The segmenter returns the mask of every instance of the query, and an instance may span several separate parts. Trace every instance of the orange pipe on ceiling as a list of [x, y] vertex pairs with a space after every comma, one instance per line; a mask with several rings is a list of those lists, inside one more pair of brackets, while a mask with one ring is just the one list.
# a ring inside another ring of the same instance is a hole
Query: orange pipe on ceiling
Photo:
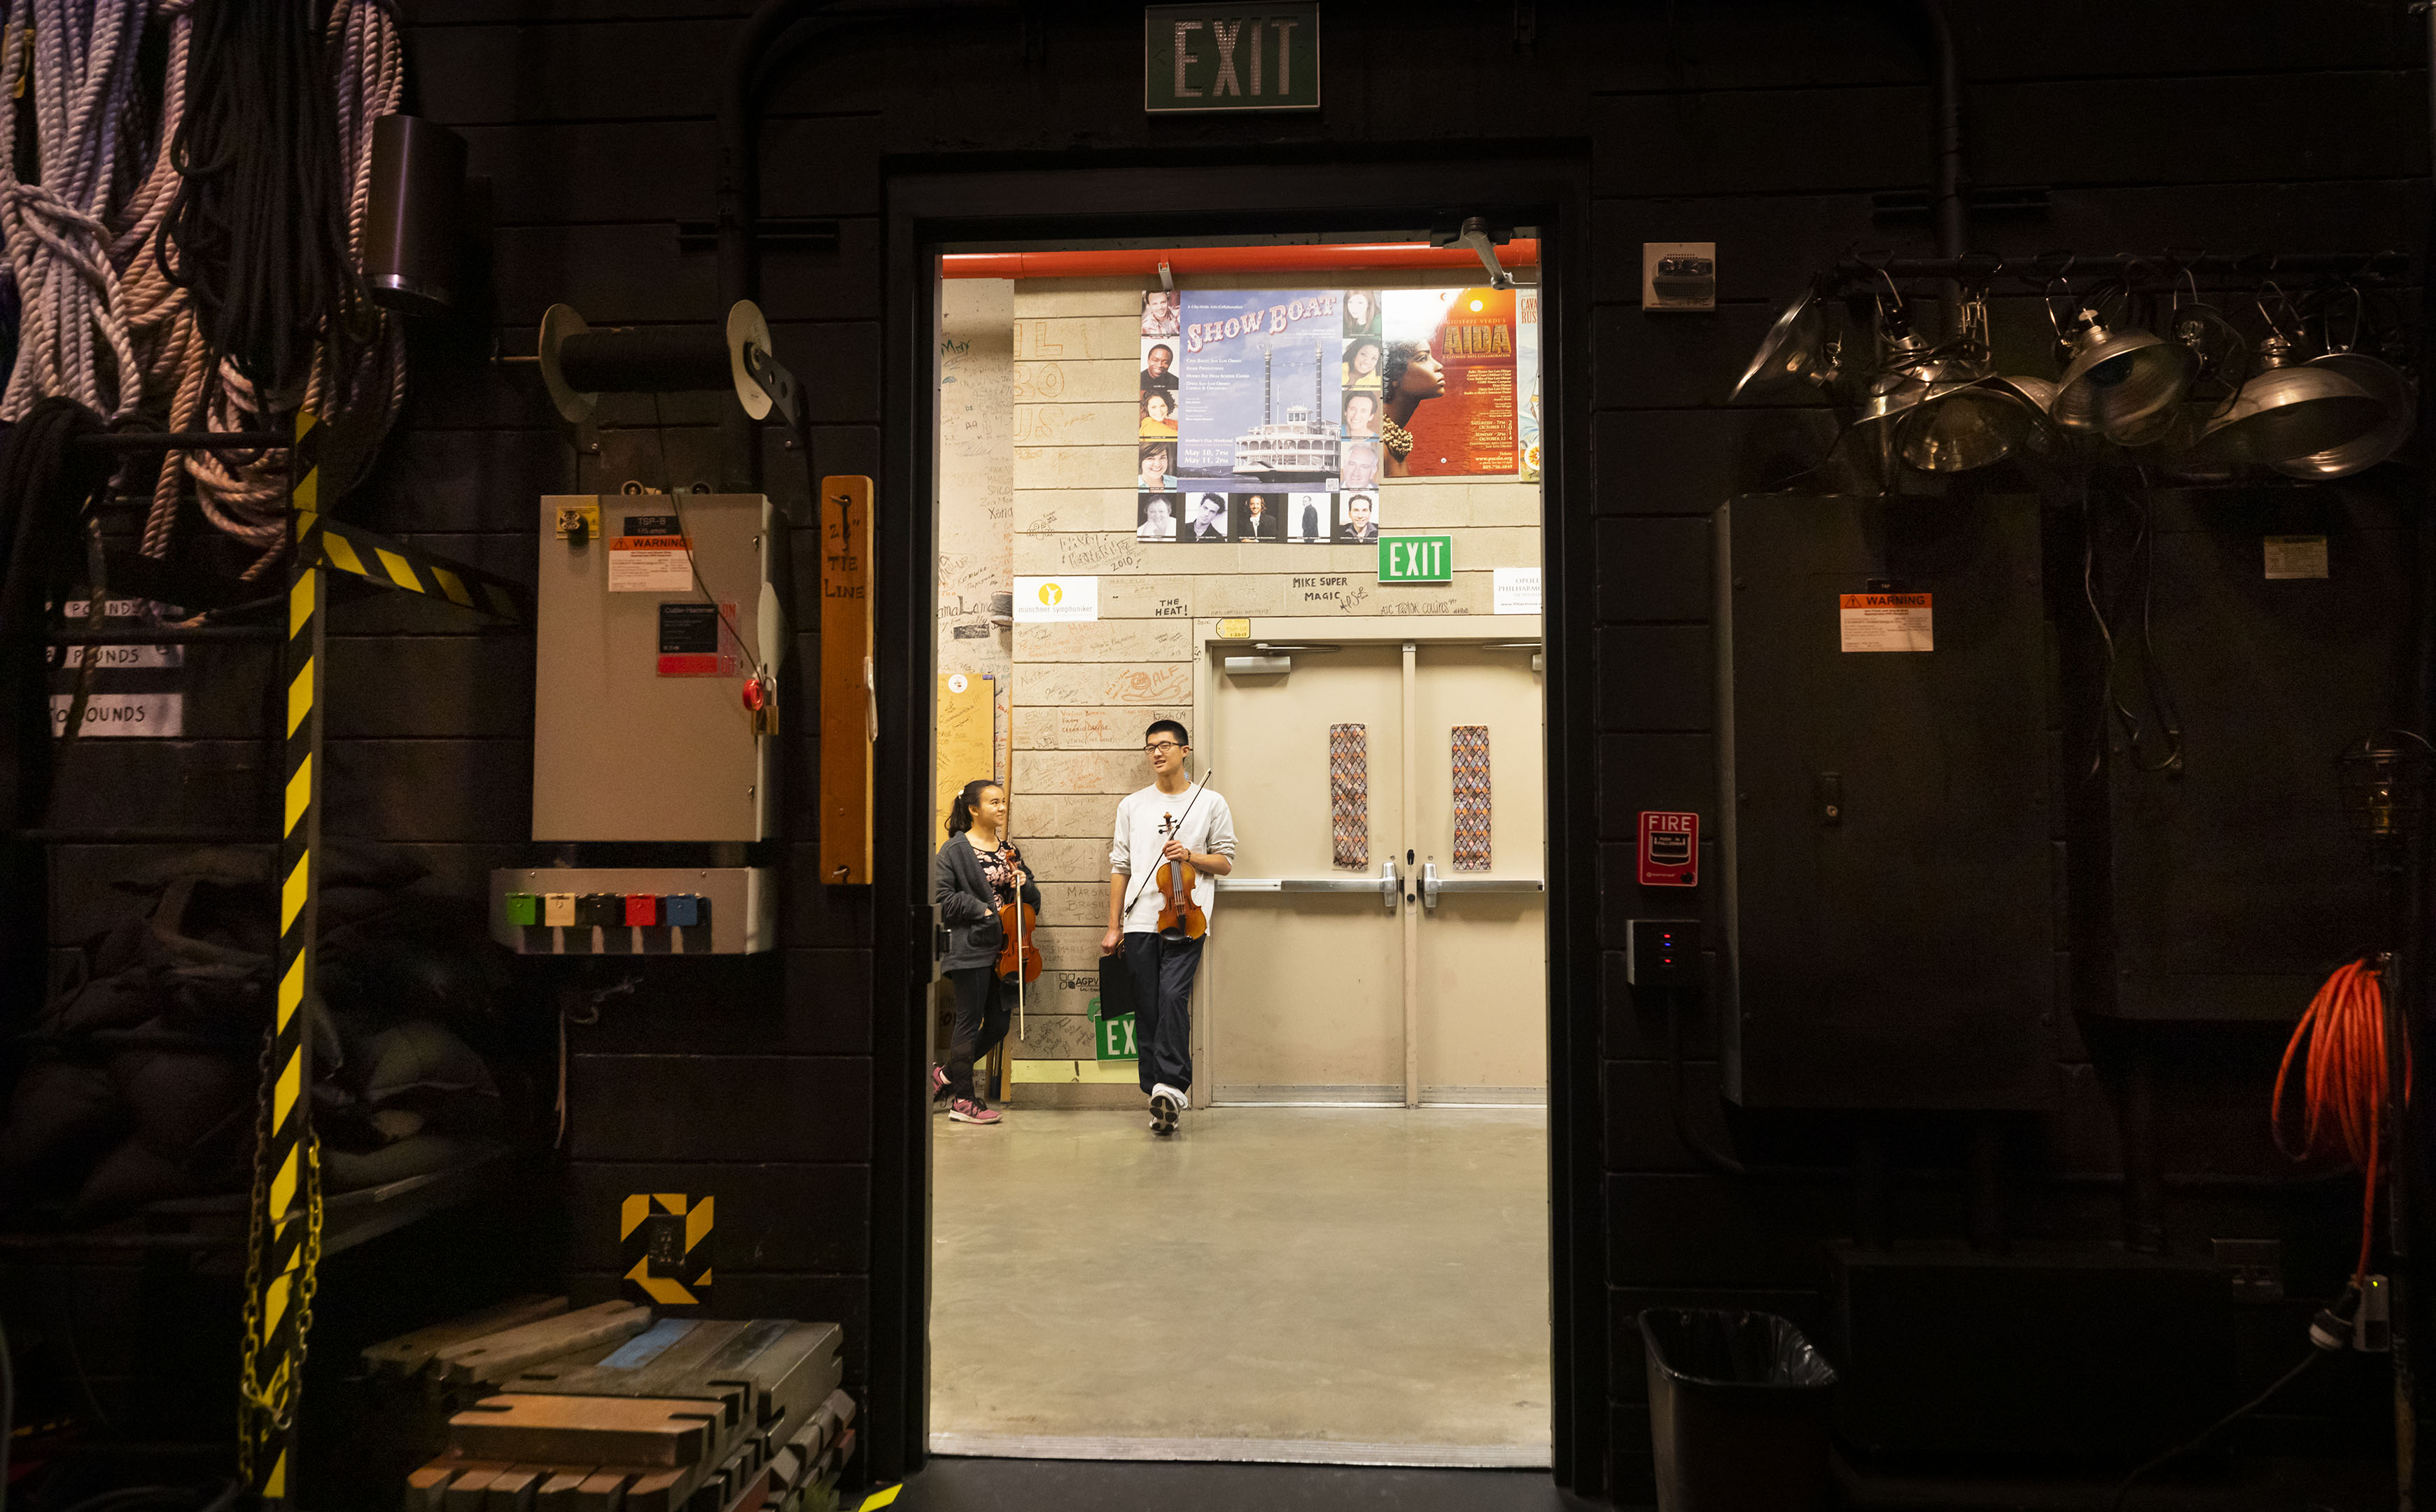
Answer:
[[[1156, 276], [1163, 259], [1174, 274], [1350, 270], [1449, 268], [1482, 269], [1478, 256], [1469, 246], [1435, 247], [1420, 243], [1325, 244], [945, 254], [940, 258], [943, 278], [997, 278]], [[1496, 249], [1500, 266], [1508, 269], [1538, 266], [1538, 240], [1519, 237]]]

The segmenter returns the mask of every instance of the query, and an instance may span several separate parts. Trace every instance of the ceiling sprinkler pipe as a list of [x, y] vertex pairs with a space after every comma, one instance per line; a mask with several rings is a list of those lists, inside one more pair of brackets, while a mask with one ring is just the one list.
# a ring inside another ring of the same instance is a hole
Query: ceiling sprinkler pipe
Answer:
[[[1940, 257], [1950, 260], [1963, 257], [1968, 244], [1966, 204], [1963, 197], [1964, 142], [1961, 111], [1961, 72], [1956, 42], [1940, 0], [1917, 0], [1917, 9], [1927, 33], [1935, 130], [1935, 171], [1930, 200]], [[1962, 304], [1959, 282], [1948, 279], [1942, 294], [1944, 336], [1949, 340], [1959, 334]]]

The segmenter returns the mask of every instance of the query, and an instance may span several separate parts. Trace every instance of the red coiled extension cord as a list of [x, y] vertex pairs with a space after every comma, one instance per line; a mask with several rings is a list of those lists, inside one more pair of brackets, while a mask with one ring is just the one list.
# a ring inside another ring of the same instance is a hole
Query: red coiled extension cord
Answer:
[[[2339, 967], [2319, 990], [2288, 1044], [2275, 1085], [2271, 1124], [2278, 1148], [2294, 1160], [2340, 1153], [2365, 1174], [2360, 1246], [2355, 1280], [2364, 1280], [2370, 1265], [2383, 1131], [2386, 1041], [2379, 971], [2365, 958]], [[2302, 1056], [2307, 1045], [2302, 1075], [2304, 1120], [2300, 1147], [2288, 1143], [2285, 1129], [2286, 1086], [2296, 1056]], [[2404, 1049], [2404, 1099], [2410, 1100], [2410, 1067], [2407, 1043]]]

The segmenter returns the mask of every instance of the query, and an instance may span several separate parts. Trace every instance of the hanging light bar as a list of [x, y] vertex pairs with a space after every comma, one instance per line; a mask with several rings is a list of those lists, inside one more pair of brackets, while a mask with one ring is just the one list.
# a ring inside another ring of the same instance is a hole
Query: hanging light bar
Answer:
[[[1175, 275], [1224, 273], [1449, 269], [1481, 270], [1480, 255], [1467, 243], [1438, 248], [1424, 242], [1337, 243], [1151, 249], [1094, 249], [1064, 251], [942, 254], [939, 269], [942, 278], [995, 278], [1158, 276], [1163, 265]], [[1540, 248], [1535, 238], [1516, 238], [1498, 248], [1499, 264], [1507, 269], [1538, 266]]]

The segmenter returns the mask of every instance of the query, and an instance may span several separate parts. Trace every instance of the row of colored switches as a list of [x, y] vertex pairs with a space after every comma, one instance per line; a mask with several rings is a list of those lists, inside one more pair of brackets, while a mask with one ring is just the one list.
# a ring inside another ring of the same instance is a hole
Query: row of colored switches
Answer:
[[511, 893], [505, 895], [506, 921], [511, 927], [699, 927], [708, 922], [709, 899], [698, 895]]

